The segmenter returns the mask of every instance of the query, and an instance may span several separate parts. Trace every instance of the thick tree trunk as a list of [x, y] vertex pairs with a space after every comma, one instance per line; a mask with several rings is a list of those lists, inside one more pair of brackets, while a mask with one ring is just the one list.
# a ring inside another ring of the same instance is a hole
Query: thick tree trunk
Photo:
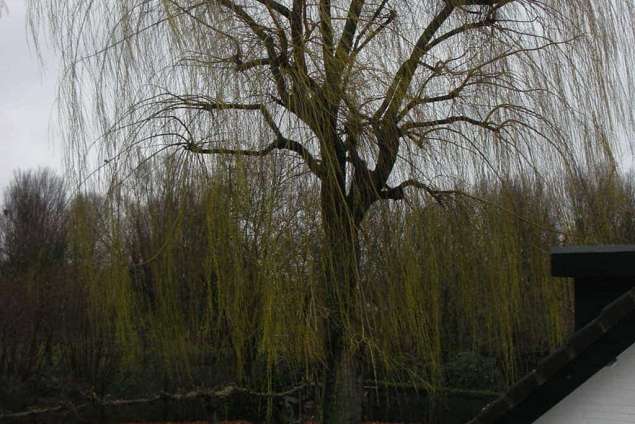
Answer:
[[337, 424], [360, 424], [362, 415], [362, 383], [358, 357], [348, 345], [348, 340], [341, 338], [342, 346], [331, 346], [332, 350], [329, 354], [328, 368], [325, 373], [324, 390], [323, 418], [322, 423]]
[[355, 325], [355, 295], [359, 277], [358, 260], [359, 249], [358, 236], [358, 229], [348, 204], [342, 195], [341, 186], [336, 188], [325, 184], [322, 188], [322, 216], [325, 235], [323, 246], [324, 281], [327, 295], [327, 305], [329, 313], [327, 327], [326, 343], [328, 359], [324, 377], [323, 409], [322, 424], [359, 424], [361, 420], [362, 391], [360, 362], [357, 348], [351, 336]]

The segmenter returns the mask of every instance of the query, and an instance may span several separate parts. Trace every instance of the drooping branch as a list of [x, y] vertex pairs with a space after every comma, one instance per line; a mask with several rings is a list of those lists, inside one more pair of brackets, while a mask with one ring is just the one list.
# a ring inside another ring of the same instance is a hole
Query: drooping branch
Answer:
[[175, 108], [181, 108], [199, 110], [210, 112], [229, 110], [248, 111], [260, 111], [265, 121], [275, 134], [278, 139], [285, 139], [266, 106], [261, 103], [241, 103], [217, 101], [203, 96], [182, 96], [169, 94], [176, 99], [175, 103], [164, 110]]
[[275, 135], [274, 140], [262, 149], [205, 148], [201, 142], [195, 140], [193, 135], [189, 131], [188, 127], [182, 120], [175, 116], [156, 113], [154, 117], [162, 117], [176, 120], [187, 133], [187, 137], [176, 134], [170, 134], [182, 140], [172, 146], [179, 146], [190, 152], [199, 154], [234, 155], [240, 156], [263, 157], [275, 150], [287, 150], [298, 154], [304, 161], [312, 172], [321, 179], [322, 169], [321, 161], [315, 158], [302, 143], [285, 137], [266, 106], [260, 103], [223, 102], [202, 96], [175, 95], [171, 93], [167, 93], [171, 98], [160, 112], [167, 112], [177, 109], [199, 110], [208, 112], [227, 111], [259, 111], [265, 122]]

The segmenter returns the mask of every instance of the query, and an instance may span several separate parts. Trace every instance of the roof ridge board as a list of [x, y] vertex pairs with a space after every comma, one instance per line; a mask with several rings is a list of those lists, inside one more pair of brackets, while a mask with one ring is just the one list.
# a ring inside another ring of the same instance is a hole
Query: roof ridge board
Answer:
[[529, 397], [534, 390], [543, 385], [554, 375], [600, 338], [635, 309], [635, 288], [632, 288], [617, 299], [605, 306], [599, 315], [574, 334], [567, 343], [541, 361], [536, 368], [512, 386], [497, 399], [485, 406], [477, 416], [466, 424], [492, 424], [499, 418]]

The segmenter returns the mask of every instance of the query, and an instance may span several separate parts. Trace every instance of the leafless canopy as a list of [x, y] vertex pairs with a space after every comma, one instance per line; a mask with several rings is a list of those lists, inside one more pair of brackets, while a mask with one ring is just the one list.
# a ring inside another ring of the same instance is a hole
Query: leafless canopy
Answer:
[[101, 157], [115, 172], [124, 173], [123, 165], [110, 160], [128, 156], [128, 165], [163, 151], [192, 158], [192, 154], [262, 156], [276, 152], [303, 163], [316, 178], [324, 179], [335, 162], [345, 162], [343, 176], [348, 197], [361, 196], [363, 204], [382, 198], [401, 199], [405, 187], [416, 186], [434, 194], [449, 180], [468, 179], [476, 173], [505, 174], [547, 165], [569, 164], [612, 137], [628, 132], [634, 117], [627, 100], [632, 95], [633, 73], [627, 63], [633, 52], [633, 3], [626, 0], [319, 0], [119, 0], [115, 1], [51, 0], [30, 3], [34, 32], [41, 21], [48, 21], [66, 65], [61, 103], [68, 120], [71, 159], [83, 164], [93, 144], [85, 142], [87, 134], [98, 134]]

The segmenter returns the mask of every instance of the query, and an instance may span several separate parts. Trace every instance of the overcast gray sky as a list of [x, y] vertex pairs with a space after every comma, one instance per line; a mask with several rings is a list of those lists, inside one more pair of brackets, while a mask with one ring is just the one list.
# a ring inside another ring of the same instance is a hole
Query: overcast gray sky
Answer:
[[8, 7], [8, 14], [3, 12], [0, 21], [0, 193], [12, 177], [14, 170], [49, 166], [61, 170], [62, 148], [61, 140], [54, 134], [57, 132], [54, 106], [57, 79], [55, 57], [45, 51], [44, 68], [38, 60], [33, 48], [29, 46], [25, 18], [25, 0], [5, 0]]

